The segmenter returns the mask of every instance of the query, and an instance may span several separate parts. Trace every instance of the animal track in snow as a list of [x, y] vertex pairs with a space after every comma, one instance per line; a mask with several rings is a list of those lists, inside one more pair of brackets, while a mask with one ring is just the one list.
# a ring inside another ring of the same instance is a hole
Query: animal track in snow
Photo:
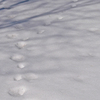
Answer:
[[18, 75], [13, 78], [15, 79], [13, 80], [18, 81], [22, 79], [22, 76], [20, 75]]
[[27, 44], [28, 43], [21, 41], [23, 42], [19, 42], [15, 45], [20, 49], [24, 48]]
[[17, 36], [19, 35], [14, 33], [12, 34], [7, 34], [7, 37], [11, 39], [19, 37]]
[[19, 63], [17, 66], [17, 67], [22, 69], [23, 68], [24, 68], [26, 64], [22, 63]]
[[11, 56], [11, 59], [14, 61], [19, 61], [17, 62], [24, 61], [25, 57], [22, 55], [15, 55]]
[[16, 87], [9, 89], [8, 93], [12, 96], [20, 96], [24, 95], [24, 94], [26, 91], [26, 87], [22, 86], [18, 87]]
[[39, 77], [35, 74], [31, 73], [26, 73], [28, 74], [23, 75], [23, 78], [28, 81], [31, 81], [37, 79]]

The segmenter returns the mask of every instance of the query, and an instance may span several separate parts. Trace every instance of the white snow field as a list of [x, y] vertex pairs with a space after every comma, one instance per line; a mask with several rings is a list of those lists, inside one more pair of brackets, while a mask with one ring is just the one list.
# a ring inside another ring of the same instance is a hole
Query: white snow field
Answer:
[[100, 100], [100, 0], [0, 0], [0, 100]]

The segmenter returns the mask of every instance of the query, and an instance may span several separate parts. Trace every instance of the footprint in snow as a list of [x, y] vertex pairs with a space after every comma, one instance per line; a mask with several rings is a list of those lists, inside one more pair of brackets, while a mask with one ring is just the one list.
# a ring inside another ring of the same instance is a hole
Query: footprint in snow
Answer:
[[22, 79], [22, 76], [20, 75], [16, 75], [14, 78], [15, 81], [18, 81]]
[[12, 34], [7, 34], [7, 38], [11, 39], [19, 37], [17, 36], [19, 35], [14, 33]]
[[24, 95], [25, 91], [26, 93], [26, 87], [22, 86], [18, 87], [16, 87], [9, 89], [8, 94], [9, 92], [9, 95], [17, 97], [17, 96], [21, 96]]
[[28, 73], [24, 75], [23, 74], [23, 79], [25, 79], [27, 81], [31, 82], [33, 80], [37, 79], [38, 77], [36, 74], [32, 73]]
[[27, 65], [24, 63], [20, 63], [16, 66], [21, 69], [25, 67]]
[[20, 42], [19, 42], [16, 44], [17, 48], [21, 49], [25, 47], [27, 44], [26, 42], [22, 41]]
[[18, 81], [22, 79], [27, 80], [25, 81], [31, 82], [33, 80], [37, 79], [39, 77], [35, 74], [31, 73], [26, 73], [28, 74], [20, 75], [16, 75], [14, 78], [15, 81]]
[[26, 58], [22, 55], [14, 55], [9, 58], [12, 59], [14, 61], [21, 62], [19, 61], [24, 61], [25, 59]]

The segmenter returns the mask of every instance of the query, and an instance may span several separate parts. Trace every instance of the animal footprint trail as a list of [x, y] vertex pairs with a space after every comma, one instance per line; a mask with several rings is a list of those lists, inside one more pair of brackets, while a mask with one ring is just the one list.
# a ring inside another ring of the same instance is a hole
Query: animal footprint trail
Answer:
[[[15, 97], [24, 95], [24, 94], [26, 91], [27, 90], [25, 86], [22, 85], [22, 86], [15, 87], [11, 88], [8, 90], [8, 94]], [[16, 55], [13, 55], [9, 58], [12, 60], [16, 62], [21, 62], [25, 60], [25, 56], [18, 54], [14, 54]], [[19, 42], [14, 46], [16, 46], [20, 49], [24, 48], [26, 46], [26, 42], [22, 41], [20, 42]], [[13, 78], [14, 81], [19, 81], [23, 79], [22, 75], [18, 74], [20, 75], [17, 75], [14, 77]], [[8, 33], [7, 38], [12, 39], [17, 37], [19, 35], [15, 34], [9, 34]], [[19, 68], [24, 68], [25, 66], [25, 64], [24, 63], [20, 63], [16, 66]]]
[[[23, 80], [29, 82], [30, 82], [38, 78], [38, 76], [36, 74], [32, 73], [29, 73], [25, 74], [21, 75], [23, 74], [19, 74], [13, 77], [13, 80], [17, 82], [21, 81], [19, 80]], [[19, 87], [14, 87], [9, 89], [8, 94], [14, 97], [24, 96], [23, 95], [25, 94], [26, 90], [27, 90], [25, 86], [17, 86]], [[18, 62], [17, 67], [21, 69], [23, 69], [26, 65], [27, 64], [22, 62], [25, 60], [25, 56], [18, 54], [14, 54], [16, 55], [13, 55], [9, 58], [12, 60], [16, 62]], [[19, 41], [21, 42], [17, 42], [15, 45], [18, 49], [22, 49], [26, 47], [25, 46], [28, 44], [24, 41]], [[17, 35], [15, 34], [10, 34], [6, 37], [12, 38], [16, 38]]]
[[[25, 81], [30, 82], [34, 82], [32, 81], [38, 79], [38, 75], [37, 75], [34, 73], [27, 73], [25, 74], [18, 74], [13, 77], [13, 81], [18, 82], [18, 85], [22, 79], [23, 81], [27, 82]], [[17, 97], [23, 96], [27, 90], [25, 86], [21, 85], [19, 86], [13, 87], [8, 90], [8, 93], [10, 96]], [[22, 69], [26, 67], [27, 63], [23, 62], [24, 60], [25, 62], [25, 56], [20, 54], [15, 54], [13, 55], [9, 58], [13, 61], [17, 62], [18, 63], [16, 67], [20, 69]], [[19, 50], [25, 48], [27, 46], [27, 42], [24, 40], [28, 40], [29, 38], [30, 37], [26, 38], [25, 38], [15, 44], [15, 48], [16, 46]], [[18, 37], [18, 34], [12, 33], [14, 34], [9, 34], [8, 33], [7, 38], [12, 39], [14, 39]], [[43, 30], [41, 31], [39, 31], [39, 33], [43, 33], [45, 31]], [[34, 100], [32, 99], [26, 99], [29, 100]]]

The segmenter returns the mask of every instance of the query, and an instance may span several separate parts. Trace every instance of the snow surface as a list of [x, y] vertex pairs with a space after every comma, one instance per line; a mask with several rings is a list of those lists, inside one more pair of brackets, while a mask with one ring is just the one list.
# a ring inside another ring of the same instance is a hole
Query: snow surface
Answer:
[[100, 0], [0, 0], [0, 100], [100, 100]]

